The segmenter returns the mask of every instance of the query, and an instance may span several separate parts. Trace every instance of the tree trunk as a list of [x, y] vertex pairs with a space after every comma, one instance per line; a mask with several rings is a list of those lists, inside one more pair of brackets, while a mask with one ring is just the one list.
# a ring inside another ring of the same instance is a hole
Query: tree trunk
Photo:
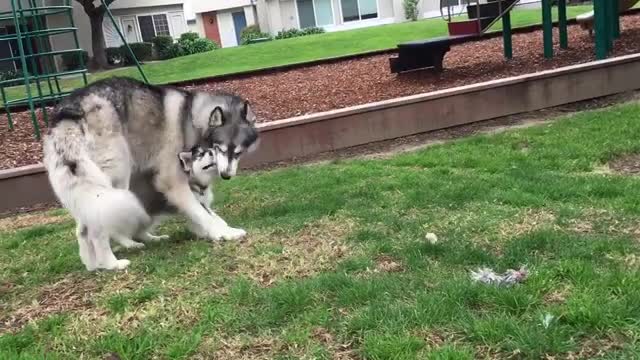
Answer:
[[103, 25], [105, 11], [94, 11], [89, 15], [91, 30], [93, 56], [90, 65], [91, 68], [95, 70], [100, 69], [105, 69], [109, 67], [107, 60], [105, 48], [105, 39], [102, 25]]

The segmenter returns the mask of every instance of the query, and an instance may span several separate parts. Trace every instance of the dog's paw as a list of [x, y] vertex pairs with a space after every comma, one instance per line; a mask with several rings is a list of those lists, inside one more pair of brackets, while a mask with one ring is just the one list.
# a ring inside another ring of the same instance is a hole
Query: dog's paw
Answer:
[[130, 264], [130, 261], [126, 259], [121, 259], [117, 260], [114, 267], [113, 266], [113, 270], [123, 270], [127, 268]]
[[246, 231], [242, 229], [236, 228], [228, 227], [225, 232], [222, 236], [223, 239], [228, 241], [239, 240], [245, 237], [246, 235]]
[[126, 259], [121, 259], [108, 263], [110, 264], [100, 266], [96, 267], [102, 269], [107, 270], [123, 270], [127, 268], [130, 264], [130, 261]]

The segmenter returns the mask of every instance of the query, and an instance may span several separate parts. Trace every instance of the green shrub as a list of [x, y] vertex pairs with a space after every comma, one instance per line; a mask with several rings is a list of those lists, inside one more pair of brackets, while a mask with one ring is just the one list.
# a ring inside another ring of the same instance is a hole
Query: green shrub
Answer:
[[180, 37], [179, 42], [186, 41], [193, 41], [199, 38], [199, 34], [195, 32], [185, 32], [187, 33], [183, 33]]
[[63, 64], [66, 70], [76, 70], [82, 68], [80, 55], [82, 58], [84, 67], [86, 67], [89, 59], [88, 52], [84, 50], [80, 52], [77, 51], [61, 54]]
[[296, 37], [301, 36], [301, 31], [297, 29], [294, 28], [286, 30], [282, 30], [280, 31], [276, 34], [275, 39], [284, 39]]
[[185, 53], [182, 47], [179, 43], [173, 43], [167, 48], [166, 59], [169, 59], [179, 57], [185, 55]]
[[20, 80], [16, 80], [21, 76], [21, 73], [20, 73], [15, 70], [8, 70], [4, 71], [0, 71], [0, 81], [5, 81], [17, 79], [14, 81], [12, 81], [2, 85], [3, 86], [12, 86], [17, 84], [21, 81]]
[[[198, 34], [194, 33], [186, 33], [178, 40], [178, 44], [180, 47], [180, 51], [181, 55], [189, 55], [204, 52], [215, 50], [219, 47], [215, 42], [209, 39], [203, 38], [197, 38]], [[188, 36], [184, 36], [185, 34], [189, 34]]]
[[106, 54], [107, 60], [110, 65], [123, 65], [123, 55], [120, 47], [111, 47], [104, 49], [106, 50]]
[[261, 32], [258, 25], [252, 25], [244, 28], [241, 33], [241, 45], [249, 44], [252, 40], [266, 38], [270, 40], [272, 39], [270, 34]]
[[419, 0], [403, 0], [403, 5], [405, 16], [408, 19], [412, 21], [417, 21], [419, 13], [418, 4]]
[[[141, 43], [134, 43], [128, 44], [136, 57], [138, 61], [147, 61], [152, 59], [152, 43]], [[124, 63], [127, 65], [135, 64], [134, 60], [130, 55], [125, 45], [120, 46], [120, 50], [124, 60]]]
[[318, 34], [326, 33], [325, 32], [324, 28], [314, 27], [309, 27], [311, 28], [306, 28], [302, 30], [302, 36]]
[[173, 43], [173, 38], [170, 36], [157, 36], [152, 39], [153, 46], [157, 54], [160, 59], [167, 59], [168, 49]]
[[307, 28], [301, 30], [293, 28], [291, 29], [279, 31], [275, 37], [275, 39], [284, 39], [296, 37], [316, 34], [320, 34], [325, 32], [324, 28], [313, 27]]

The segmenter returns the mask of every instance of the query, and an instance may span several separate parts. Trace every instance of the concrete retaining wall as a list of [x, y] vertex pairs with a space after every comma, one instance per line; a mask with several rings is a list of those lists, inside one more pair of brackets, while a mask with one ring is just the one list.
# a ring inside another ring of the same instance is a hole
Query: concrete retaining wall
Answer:
[[[626, 56], [537, 73], [389, 100], [272, 122], [259, 125], [262, 139], [259, 150], [243, 159], [243, 167], [249, 167], [385, 140], [536, 110], [619, 93], [640, 88], [640, 54]], [[54, 200], [42, 165], [0, 171], [0, 213], [17, 208]]]

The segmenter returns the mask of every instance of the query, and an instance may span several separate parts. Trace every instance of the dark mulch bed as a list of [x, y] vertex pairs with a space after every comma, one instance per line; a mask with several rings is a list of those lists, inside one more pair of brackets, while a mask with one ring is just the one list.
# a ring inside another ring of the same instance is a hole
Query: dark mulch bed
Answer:
[[[194, 87], [202, 90], [222, 89], [243, 95], [252, 102], [260, 120], [264, 122], [426, 92], [556, 68], [573, 64], [584, 63], [594, 60], [594, 43], [587, 33], [575, 25], [569, 27], [569, 50], [563, 51], [556, 45], [556, 55], [553, 60], [544, 60], [542, 53], [542, 36], [541, 31], [515, 35], [513, 41], [514, 59], [506, 62], [502, 54], [502, 38], [497, 38], [454, 46], [444, 60], [446, 69], [441, 75], [425, 71], [396, 75], [389, 72], [388, 55], [373, 56], [240, 79], [214, 82]], [[41, 144], [34, 139], [29, 114], [16, 114], [16, 131], [8, 133], [6, 121], [0, 121], [0, 139], [3, 149], [0, 159], [0, 169], [33, 164], [41, 160]], [[623, 37], [615, 45], [614, 56], [640, 52], [640, 15], [630, 15], [622, 18]], [[554, 37], [557, 43], [557, 31]]]

